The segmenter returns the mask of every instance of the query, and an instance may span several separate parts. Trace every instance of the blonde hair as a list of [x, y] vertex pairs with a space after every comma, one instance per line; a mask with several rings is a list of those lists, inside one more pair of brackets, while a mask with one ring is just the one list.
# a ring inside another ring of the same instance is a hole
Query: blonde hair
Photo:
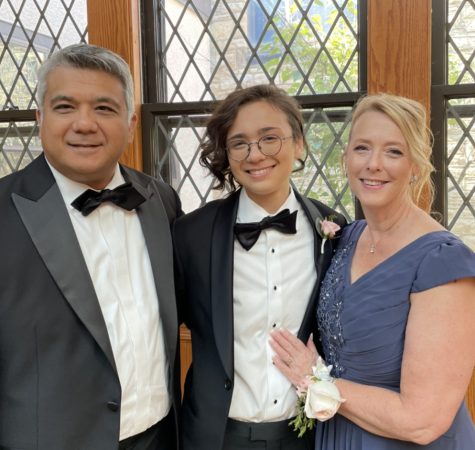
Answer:
[[426, 111], [422, 104], [414, 100], [399, 96], [381, 93], [361, 97], [352, 111], [352, 125], [350, 129], [350, 138], [353, 126], [360, 116], [366, 112], [371, 111], [381, 112], [390, 118], [398, 127], [406, 140], [411, 158], [417, 169], [410, 184], [412, 200], [424, 210], [430, 213], [434, 195], [434, 187], [431, 178], [431, 174], [434, 170], [431, 160], [432, 148], [432, 134], [427, 125]]

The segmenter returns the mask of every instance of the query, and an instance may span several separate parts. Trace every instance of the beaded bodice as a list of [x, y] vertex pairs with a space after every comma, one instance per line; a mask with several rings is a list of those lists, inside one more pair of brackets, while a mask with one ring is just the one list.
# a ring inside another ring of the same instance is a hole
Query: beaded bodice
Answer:
[[320, 335], [325, 355], [326, 363], [333, 366], [332, 375], [340, 378], [345, 369], [340, 363], [339, 352], [344, 342], [341, 321], [341, 315], [343, 306], [344, 278], [344, 269], [349, 263], [349, 259], [354, 242], [350, 242], [336, 251], [321, 287], [319, 302], [317, 310], [317, 318]]

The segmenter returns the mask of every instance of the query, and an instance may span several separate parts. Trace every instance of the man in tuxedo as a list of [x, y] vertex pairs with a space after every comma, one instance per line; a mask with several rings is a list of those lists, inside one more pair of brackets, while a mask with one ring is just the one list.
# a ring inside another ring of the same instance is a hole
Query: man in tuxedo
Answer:
[[214, 201], [176, 221], [174, 228], [174, 239], [176, 258], [176, 281], [179, 306], [192, 337], [192, 365], [187, 375], [182, 410], [181, 444], [183, 450], [226, 450], [265, 449], [314, 450], [312, 431], [300, 439], [288, 424], [296, 414], [297, 395], [294, 387], [273, 365], [274, 354], [269, 344], [273, 329], [287, 328], [306, 342], [313, 332], [317, 341], [315, 310], [320, 283], [333, 253], [334, 240], [323, 241], [321, 222], [331, 217], [342, 227], [345, 222], [343, 217], [320, 202], [303, 197], [290, 187], [290, 176], [296, 165], [302, 167], [306, 148], [302, 118], [297, 102], [280, 89], [263, 85], [234, 91], [217, 107], [208, 124], [200, 161], [214, 174], [217, 189], [228, 187], [232, 192], [228, 197]]
[[74, 45], [59, 51], [45, 61], [38, 74], [38, 120], [44, 153], [25, 168], [0, 180], [0, 445], [1, 450], [176, 450], [179, 387], [178, 328], [172, 265], [171, 222], [181, 214], [180, 202], [174, 190], [164, 183], [119, 164], [118, 160], [132, 138], [137, 119], [134, 110], [132, 78], [125, 60], [105, 49], [89, 45]]

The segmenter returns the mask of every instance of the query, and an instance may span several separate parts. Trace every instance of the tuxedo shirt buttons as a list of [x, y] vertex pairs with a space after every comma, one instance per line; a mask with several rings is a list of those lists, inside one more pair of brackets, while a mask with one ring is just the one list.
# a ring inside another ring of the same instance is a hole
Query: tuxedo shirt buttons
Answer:
[[231, 380], [227, 379], [226, 378], [224, 385], [225, 390], [230, 390], [232, 386], [232, 384]]
[[114, 412], [117, 412], [119, 409], [119, 404], [117, 402], [113, 401], [109, 401], [107, 404], [108, 409]]

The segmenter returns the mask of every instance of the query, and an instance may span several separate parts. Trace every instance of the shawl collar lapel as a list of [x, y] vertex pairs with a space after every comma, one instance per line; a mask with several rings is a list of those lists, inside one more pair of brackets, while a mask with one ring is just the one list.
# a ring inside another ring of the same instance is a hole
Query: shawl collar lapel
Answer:
[[234, 226], [236, 219], [239, 200], [239, 191], [232, 194], [222, 202], [217, 211], [212, 233], [211, 272], [211, 287], [212, 321], [215, 340], [222, 363], [228, 377], [232, 380], [233, 368], [233, 350], [234, 346], [233, 327], [233, 267], [234, 245]]
[[159, 193], [156, 189], [152, 179], [125, 167], [120, 167], [126, 181], [130, 181], [134, 186], [146, 199], [137, 209], [152, 268], [159, 304], [159, 312], [163, 329], [166, 348], [171, 368], [173, 367], [177, 348], [177, 340], [178, 330], [173, 269], [173, 260], [172, 241], [169, 221]]
[[91, 279], [63, 199], [43, 156], [39, 156], [25, 171], [25, 183], [21, 193], [12, 193], [12, 200], [33, 242], [52, 277], [68, 302], [77, 315], [87, 328], [107, 357], [112, 367], [116, 369], [113, 355], [106, 327]]

